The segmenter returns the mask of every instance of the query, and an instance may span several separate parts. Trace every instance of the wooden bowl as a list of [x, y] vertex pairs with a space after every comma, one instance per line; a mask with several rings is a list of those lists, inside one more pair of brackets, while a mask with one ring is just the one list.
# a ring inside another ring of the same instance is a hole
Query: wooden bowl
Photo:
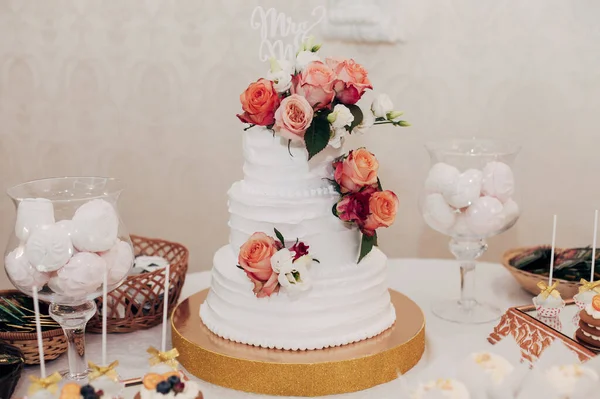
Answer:
[[[538, 282], [543, 280], [547, 281], [547, 277], [517, 269], [512, 264], [513, 259], [525, 252], [535, 248], [544, 248], [543, 247], [523, 247], [511, 249], [507, 251], [503, 254], [503, 265], [512, 275], [522, 287], [522, 288], [536, 297], [541, 291], [537, 286]], [[570, 281], [562, 279], [554, 279], [559, 282], [557, 289], [560, 293], [563, 299], [570, 299], [578, 293], [579, 282]], [[563, 251], [563, 249], [555, 248], [556, 253]]]

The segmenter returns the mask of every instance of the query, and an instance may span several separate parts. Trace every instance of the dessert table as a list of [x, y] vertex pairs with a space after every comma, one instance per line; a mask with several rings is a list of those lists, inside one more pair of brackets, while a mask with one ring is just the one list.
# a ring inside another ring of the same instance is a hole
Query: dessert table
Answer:
[[[455, 356], [459, 359], [473, 351], [488, 347], [487, 338], [497, 322], [478, 325], [459, 325], [436, 318], [430, 311], [431, 303], [436, 300], [459, 296], [459, 267], [457, 261], [433, 259], [390, 259], [389, 264], [389, 288], [400, 291], [415, 301], [425, 313], [427, 347], [422, 359], [410, 374], [419, 373], [437, 359]], [[157, 326], [151, 329], [128, 334], [112, 334], [108, 336], [109, 360], [119, 359], [118, 371], [124, 379], [142, 376], [147, 369], [149, 355], [145, 351], [150, 345], [160, 346], [161, 327]], [[477, 285], [478, 295], [496, 303], [501, 309], [530, 303], [532, 297], [521, 289], [508, 272], [500, 264], [488, 263], [480, 263], [477, 272]], [[396, 380], [368, 390], [349, 394], [329, 396], [333, 398], [355, 399], [376, 397], [382, 399], [398, 397], [400, 382]], [[201, 382], [201, 388], [206, 399], [268, 398], [268, 396], [250, 394], [231, 390]], [[182, 299], [208, 287], [210, 282], [210, 272], [201, 272], [188, 274], [182, 293]], [[87, 334], [87, 357], [93, 361], [101, 358], [101, 335]], [[24, 372], [14, 397], [19, 398], [25, 396], [29, 375], [39, 375], [38, 367], [29, 367]], [[47, 368], [50, 373], [67, 367], [67, 358], [65, 354], [55, 361], [47, 363]], [[125, 398], [134, 397], [128, 391]], [[400, 321], [403, 314], [397, 314]]]

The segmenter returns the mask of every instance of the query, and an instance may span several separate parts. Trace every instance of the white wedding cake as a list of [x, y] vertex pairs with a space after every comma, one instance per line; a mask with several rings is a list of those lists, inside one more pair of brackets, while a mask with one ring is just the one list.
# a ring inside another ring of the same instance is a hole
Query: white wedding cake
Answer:
[[[317, 349], [348, 344], [378, 335], [394, 323], [396, 315], [390, 300], [387, 284], [386, 256], [376, 248], [357, 265], [361, 232], [348, 227], [331, 213], [332, 206], [340, 199], [328, 179], [333, 179], [332, 162], [340, 153], [330, 147], [308, 162], [306, 149], [302, 146], [291, 146], [289, 151], [283, 139], [257, 127], [244, 132], [244, 179], [233, 184], [229, 192], [230, 230], [230, 244], [219, 249], [215, 255], [210, 292], [200, 311], [201, 320], [215, 334], [233, 341], [262, 347], [294, 350]], [[253, 285], [244, 272], [236, 267], [240, 247], [255, 231], [272, 234], [274, 226], [286, 237], [296, 237], [308, 244], [311, 253], [320, 263], [312, 265], [310, 271], [311, 289], [298, 296], [285, 295], [281, 293], [265, 298], [257, 298], [253, 292]]]
[[373, 154], [362, 148], [343, 153], [341, 148], [347, 135], [365, 133], [374, 125], [408, 126], [387, 95], [380, 95], [365, 109], [358, 104], [364, 93], [372, 87], [365, 68], [351, 59], [321, 59], [318, 52], [321, 47], [310, 39], [303, 43], [294, 60], [271, 60], [267, 77], [250, 84], [240, 97], [243, 111], [237, 118], [249, 125], [243, 132], [244, 179], [233, 184], [229, 192], [230, 242], [215, 253], [210, 291], [200, 310], [201, 321], [216, 335], [232, 341], [267, 348], [294, 350], [319, 349], [347, 344], [376, 336], [394, 324], [396, 317], [386, 282], [386, 256], [377, 248], [377, 229], [390, 226], [394, 222], [399, 200], [392, 191], [383, 190], [378, 174], [379, 163]]

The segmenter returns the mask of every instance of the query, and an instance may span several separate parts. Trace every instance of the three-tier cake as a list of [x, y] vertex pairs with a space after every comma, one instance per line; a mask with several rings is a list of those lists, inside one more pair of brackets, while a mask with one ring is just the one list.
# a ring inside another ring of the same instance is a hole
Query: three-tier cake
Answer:
[[243, 132], [244, 179], [234, 183], [229, 191], [230, 241], [214, 255], [210, 292], [200, 309], [200, 317], [209, 330], [225, 339], [254, 346], [291, 350], [311, 350], [343, 345], [376, 336], [394, 324], [396, 316], [387, 287], [386, 256], [377, 248], [376, 228], [389, 226], [395, 217], [398, 200], [391, 191], [383, 191], [377, 174], [379, 165], [374, 155], [362, 148], [343, 154], [341, 147], [346, 135], [368, 130], [374, 123], [406, 126], [386, 95], [379, 96], [367, 109], [357, 104], [365, 91], [372, 88], [365, 69], [352, 60], [320, 60], [317, 52], [321, 47], [304, 43], [295, 61], [272, 60], [268, 76], [250, 85], [240, 98], [244, 112], [238, 118], [251, 125]]

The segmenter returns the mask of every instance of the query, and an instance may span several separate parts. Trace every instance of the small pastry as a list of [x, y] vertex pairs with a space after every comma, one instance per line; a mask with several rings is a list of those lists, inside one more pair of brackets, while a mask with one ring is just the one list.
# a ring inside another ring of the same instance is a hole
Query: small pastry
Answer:
[[476, 169], [468, 169], [460, 175], [454, 184], [447, 186], [443, 192], [444, 198], [449, 205], [457, 209], [463, 208], [471, 205], [474, 201], [480, 197], [482, 182], [482, 172]]
[[471, 359], [488, 375], [489, 375], [495, 385], [499, 385], [505, 380], [507, 376], [513, 372], [514, 368], [504, 357], [488, 352], [482, 352], [478, 353], [471, 354]]
[[471, 396], [466, 386], [460, 381], [452, 379], [440, 379], [417, 386], [419, 387], [411, 393], [411, 399], [426, 399], [431, 398], [458, 399], [470, 399]]
[[593, 298], [600, 293], [600, 281], [593, 282], [589, 282], [584, 279], [580, 279], [580, 286], [578, 292], [573, 298], [576, 304], [580, 309], [584, 309], [587, 305], [592, 303]]
[[456, 211], [446, 203], [442, 194], [436, 193], [426, 195], [423, 205], [423, 215], [424, 219], [429, 226], [438, 231], [445, 233], [453, 226], [456, 220]]
[[22, 200], [19, 204], [17, 210], [17, 216], [15, 226], [15, 234], [22, 242], [26, 241], [31, 233], [41, 227], [54, 224], [55, 221], [53, 205], [50, 200], [41, 198], [28, 198]]
[[504, 220], [503, 207], [502, 203], [496, 198], [487, 196], [483, 196], [476, 199], [466, 210], [466, 223], [470, 230], [482, 237], [499, 232], [503, 228], [505, 224]]
[[585, 306], [585, 309], [579, 312], [580, 321], [579, 322], [579, 327], [576, 332], [576, 338], [580, 341], [589, 346], [600, 349], [600, 295], [595, 295], [590, 303]]
[[550, 287], [545, 282], [541, 281], [536, 285], [541, 289], [541, 293], [532, 300], [540, 317], [557, 317], [565, 306], [565, 302], [562, 298], [559, 291], [556, 289], [559, 283], [558, 281], [554, 282]]
[[442, 193], [450, 187], [454, 186], [459, 178], [460, 172], [456, 167], [441, 162], [433, 165], [429, 172], [425, 182], [425, 190], [429, 193]]
[[133, 252], [130, 244], [124, 241], [118, 240], [116, 244], [109, 250], [99, 254], [106, 262], [108, 269], [108, 284], [111, 285], [117, 283], [127, 276], [127, 274], [131, 268], [134, 260]]
[[504, 203], [510, 199], [514, 193], [514, 176], [511, 168], [506, 164], [502, 162], [489, 162], [483, 169], [483, 175], [482, 192], [484, 195], [496, 198]]
[[44, 226], [32, 232], [27, 240], [25, 247], [25, 255], [31, 264], [38, 270], [42, 272], [51, 272], [56, 271], [65, 265], [74, 253], [74, 249], [68, 234], [65, 230], [53, 224], [54, 225]]
[[184, 380], [179, 372], [172, 371], [164, 374], [150, 373], [144, 376], [140, 392], [134, 397], [137, 399], [171, 399], [175, 398], [180, 399], [202, 399], [203, 397], [196, 382]]
[[24, 248], [20, 246], [6, 255], [5, 262], [6, 272], [13, 283], [17, 286], [24, 288], [31, 288], [36, 285], [38, 291], [42, 289], [45, 284], [49, 281], [50, 275], [47, 273], [41, 272], [31, 265], [24, 255]]
[[583, 384], [590, 387], [594, 386], [600, 382], [600, 379], [597, 373], [593, 369], [575, 364], [571, 365], [555, 366], [549, 369], [545, 372], [546, 379], [556, 393], [559, 398], [568, 398], [575, 394], [576, 390]]
[[108, 251], [115, 244], [117, 240], [119, 221], [117, 214], [112, 204], [103, 199], [95, 199], [84, 204], [77, 209], [72, 219], [74, 228], [72, 235], [73, 245], [80, 251], [99, 252]]

